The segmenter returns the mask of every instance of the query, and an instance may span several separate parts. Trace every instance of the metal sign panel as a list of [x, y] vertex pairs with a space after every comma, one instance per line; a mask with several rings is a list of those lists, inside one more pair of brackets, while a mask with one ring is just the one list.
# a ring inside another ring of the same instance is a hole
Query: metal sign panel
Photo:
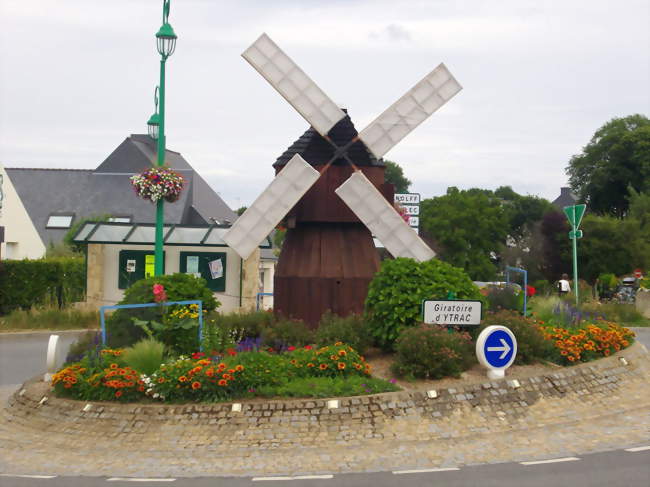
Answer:
[[481, 301], [471, 300], [425, 300], [422, 305], [423, 309], [423, 323], [447, 326], [475, 326], [480, 324], [482, 313], [482, 305]]
[[517, 340], [513, 333], [507, 328], [503, 326], [494, 325], [486, 327], [479, 335], [476, 342], [476, 354], [479, 361], [484, 367], [491, 369], [506, 369], [514, 362], [517, 351]]
[[406, 204], [420, 204], [420, 193], [401, 193], [394, 195], [394, 201], [403, 205]]
[[580, 224], [583, 216], [585, 212], [586, 206], [585, 204], [580, 204], [582, 205], [568, 206], [563, 208], [564, 211], [571, 225], [577, 228]]

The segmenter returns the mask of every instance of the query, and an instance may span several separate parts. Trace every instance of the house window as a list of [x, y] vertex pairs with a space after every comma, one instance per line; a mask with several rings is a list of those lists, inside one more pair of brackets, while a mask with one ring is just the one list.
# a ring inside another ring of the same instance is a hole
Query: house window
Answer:
[[109, 222], [126, 223], [131, 223], [132, 219], [132, 217], [128, 216], [115, 216], [113, 217], [109, 217], [108, 220]]
[[215, 292], [225, 292], [226, 286], [226, 253], [218, 252], [180, 252], [179, 272], [183, 273], [187, 273], [204, 278], [207, 282], [209, 289]]
[[70, 214], [66, 215], [50, 215], [46, 224], [46, 228], [70, 228], [74, 215]]

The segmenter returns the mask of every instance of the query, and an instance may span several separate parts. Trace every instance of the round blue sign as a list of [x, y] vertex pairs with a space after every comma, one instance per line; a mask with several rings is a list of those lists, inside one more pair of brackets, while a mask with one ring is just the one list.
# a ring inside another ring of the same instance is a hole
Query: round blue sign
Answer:
[[510, 366], [515, 358], [517, 350], [517, 343], [514, 334], [507, 328], [503, 326], [489, 326], [482, 331], [477, 339], [476, 346], [476, 351], [479, 362], [487, 368], [496, 369], [504, 369]]

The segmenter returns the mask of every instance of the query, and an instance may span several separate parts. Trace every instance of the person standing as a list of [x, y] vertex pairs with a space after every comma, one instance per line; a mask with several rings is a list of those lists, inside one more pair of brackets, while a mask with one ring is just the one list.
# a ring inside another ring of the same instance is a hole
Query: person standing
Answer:
[[561, 297], [569, 293], [571, 290], [570, 284], [568, 278], [568, 274], [564, 273], [561, 278], [558, 282], [558, 293], [559, 297]]

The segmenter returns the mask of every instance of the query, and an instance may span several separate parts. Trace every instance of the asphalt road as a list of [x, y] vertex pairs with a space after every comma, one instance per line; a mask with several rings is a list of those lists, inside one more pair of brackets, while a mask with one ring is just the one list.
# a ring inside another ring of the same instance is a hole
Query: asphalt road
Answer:
[[455, 487], [552, 487], [556, 486], [587, 487], [648, 487], [650, 483], [650, 445], [645, 450], [633, 452], [622, 450], [571, 457], [563, 459], [551, 459], [539, 464], [525, 465], [521, 463], [509, 463], [461, 467], [444, 471], [415, 472], [399, 471], [395, 472], [325, 475], [320, 479], [308, 479], [296, 477], [218, 478], [204, 478], [150, 479], [137, 478], [126, 479], [99, 477], [77, 477], [21, 478], [13, 476], [0, 476], [0, 487], [113, 487], [137, 485], [150, 487], [164, 485], [183, 487], [242, 487], [259, 485], [301, 487], [359, 487], [363, 486], [382, 487], [434, 487], [438, 486]]
[[45, 372], [47, 347], [50, 335], [55, 334], [59, 335], [59, 346], [60, 350], [58, 363], [62, 364], [71, 343], [75, 341], [82, 332], [74, 331], [60, 331], [58, 332], [16, 333], [0, 333], [0, 387], [21, 384], [25, 381]]

